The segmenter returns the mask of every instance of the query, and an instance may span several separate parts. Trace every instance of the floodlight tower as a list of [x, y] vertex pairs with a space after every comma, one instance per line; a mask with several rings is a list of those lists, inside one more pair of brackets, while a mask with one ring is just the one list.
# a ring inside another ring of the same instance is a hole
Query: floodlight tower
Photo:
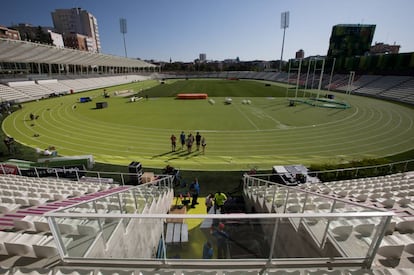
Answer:
[[281, 55], [279, 67], [279, 71], [281, 71], [282, 67], [283, 55], [284, 46], [285, 36], [286, 27], [287, 29], [289, 25], [289, 12], [287, 11], [282, 13], [281, 14], [281, 28], [283, 28], [283, 37], [282, 44]]
[[125, 18], [121, 18], [120, 21], [120, 31], [123, 35], [124, 49], [125, 53], [125, 57], [127, 57], [127, 52], [125, 40], [125, 35], [127, 32], [127, 22]]

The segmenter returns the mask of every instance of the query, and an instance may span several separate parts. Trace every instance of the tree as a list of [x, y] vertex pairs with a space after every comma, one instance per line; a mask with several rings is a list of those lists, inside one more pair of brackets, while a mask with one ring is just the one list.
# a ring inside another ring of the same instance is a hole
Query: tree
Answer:
[[44, 30], [40, 27], [42, 26], [38, 26], [35, 33], [35, 38], [34, 36], [33, 41], [38, 42], [42, 44], [49, 44], [49, 45], [53, 44], [53, 42], [48, 32], [42, 31]]

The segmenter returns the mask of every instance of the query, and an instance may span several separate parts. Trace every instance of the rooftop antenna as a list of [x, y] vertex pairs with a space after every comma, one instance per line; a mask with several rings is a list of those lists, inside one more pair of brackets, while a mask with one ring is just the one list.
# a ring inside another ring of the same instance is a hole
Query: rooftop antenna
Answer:
[[281, 14], [281, 27], [284, 31], [283, 32], [283, 37], [282, 44], [281, 55], [279, 67], [279, 71], [281, 71], [282, 67], [283, 57], [284, 44], [285, 38], [285, 32], [287, 27], [288, 29], [289, 23], [289, 12], [287, 11], [282, 13]]
[[121, 18], [120, 21], [120, 31], [123, 35], [124, 49], [125, 53], [125, 57], [127, 57], [127, 52], [125, 39], [125, 35], [127, 32], [127, 22], [125, 18]]

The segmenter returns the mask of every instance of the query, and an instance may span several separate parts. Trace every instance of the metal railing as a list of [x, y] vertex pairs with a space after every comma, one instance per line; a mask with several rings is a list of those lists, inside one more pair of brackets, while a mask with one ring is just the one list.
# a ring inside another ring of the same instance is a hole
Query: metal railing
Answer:
[[[94, 181], [98, 183], [117, 183], [121, 185], [129, 184], [130, 185], [136, 185], [141, 183], [140, 181], [143, 175], [142, 173], [132, 173], [112, 172], [100, 171], [84, 170], [77, 168], [64, 168], [42, 167], [21, 167], [15, 164], [11, 165], [11, 164], [0, 163], [0, 174], [14, 174], [22, 176], [27, 176], [40, 178], [43, 177], [53, 177], [57, 179], [69, 179], [80, 181], [85, 180], [89, 181]], [[167, 175], [154, 175], [157, 177], [163, 177]]]
[[[22, 168], [15, 164], [11, 165], [10, 164], [0, 163], [0, 173], [7, 174], [27, 175], [29, 169], [29, 176], [38, 177], [46, 176], [60, 178], [70, 178], [79, 180], [83, 177], [93, 177], [100, 181], [106, 182], [108, 178], [112, 178], [116, 182], [122, 185], [127, 183], [134, 184], [139, 184], [139, 173], [133, 173], [109, 172], [101, 171], [83, 170], [76, 168], [64, 168], [38, 167]], [[360, 167], [355, 167], [338, 169], [321, 171], [309, 171], [308, 174], [314, 177], [320, 178], [324, 181], [343, 179], [349, 179], [361, 177], [370, 177], [410, 171], [414, 170], [414, 159], [384, 164]], [[268, 180], [275, 174], [259, 174], [255, 176]]]
[[[354, 167], [337, 169], [320, 171], [307, 171], [308, 175], [319, 179], [323, 182], [339, 180], [360, 178], [382, 176], [398, 173], [401, 173], [410, 171], [414, 171], [414, 159], [384, 164], [368, 166]], [[256, 177], [262, 179], [269, 181], [272, 181], [272, 177], [275, 177], [275, 173], [270, 174], [251, 174], [250, 176]], [[285, 181], [283, 182], [287, 184], [289, 183], [284, 180], [282, 176], [279, 180]]]

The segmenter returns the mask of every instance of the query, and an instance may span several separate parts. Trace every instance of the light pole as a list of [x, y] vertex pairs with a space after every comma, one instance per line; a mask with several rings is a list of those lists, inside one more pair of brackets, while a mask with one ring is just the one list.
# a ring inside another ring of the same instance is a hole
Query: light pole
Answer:
[[125, 57], [127, 57], [127, 52], [125, 39], [125, 35], [127, 32], [127, 22], [125, 18], [121, 18], [120, 21], [120, 31], [123, 35], [124, 49], [125, 53]]
[[281, 13], [281, 28], [283, 28], [283, 37], [282, 44], [281, 55], [279, 67], [279, 71], [281, 71], [282, 67], [283, 57], [284, 44], [285, 38], [285, 32], [287, 27], [288, 29], [289, 23], [289, 13], [288, 11], [286, 12]]

